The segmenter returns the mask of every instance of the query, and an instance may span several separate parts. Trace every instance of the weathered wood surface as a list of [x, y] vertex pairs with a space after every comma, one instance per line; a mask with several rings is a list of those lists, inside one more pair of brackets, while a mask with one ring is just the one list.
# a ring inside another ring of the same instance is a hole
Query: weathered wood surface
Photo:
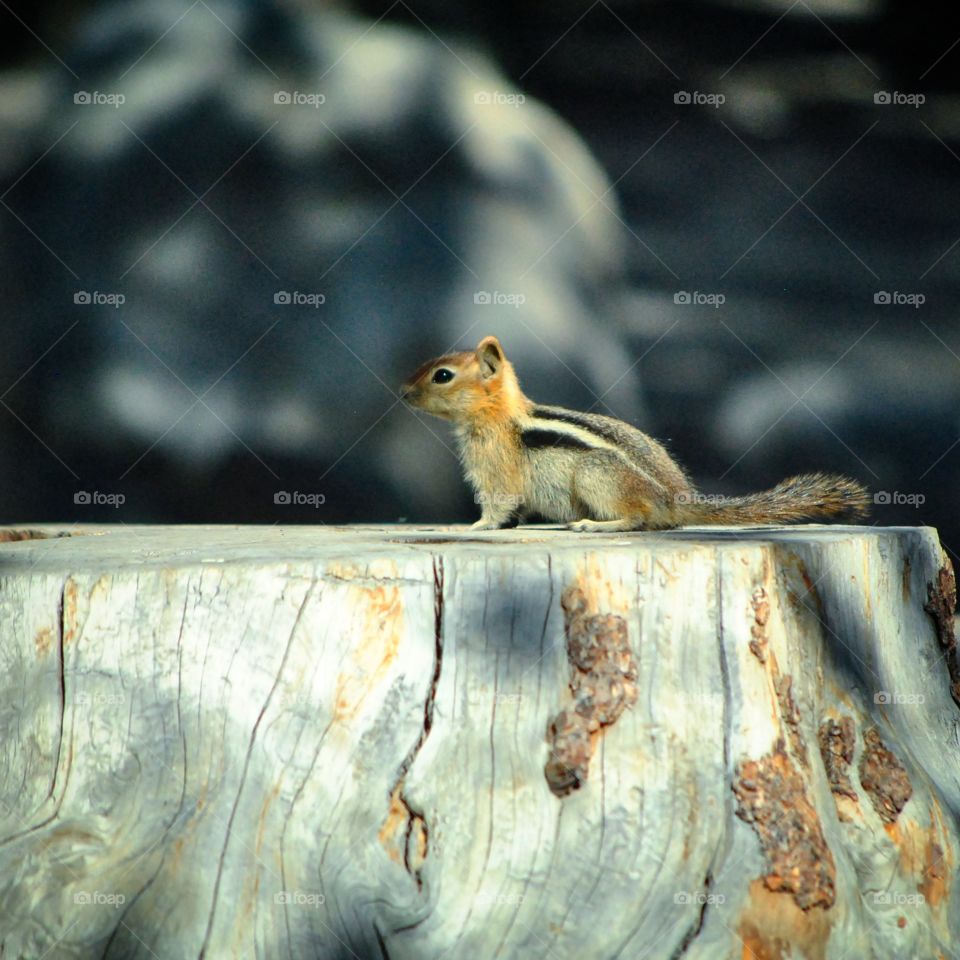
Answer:
[[802, 527], [603, 536], [536, 527], [476, 535], [459, 527], [70, 528], [70, 536], [0, 542], [0, 957], [29, 957], [526, 958], [951, 958], [960, 942], [957, 866], [960, 846], [960, 712], [950, 693], [957, 675], [948, 569], [934, 530], [906, 528]]

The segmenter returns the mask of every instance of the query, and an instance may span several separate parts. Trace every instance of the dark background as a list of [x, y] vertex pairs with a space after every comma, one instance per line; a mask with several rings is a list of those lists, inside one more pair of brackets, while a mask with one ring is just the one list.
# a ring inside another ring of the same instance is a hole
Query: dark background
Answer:
[[[12, 3], [0, 10], [4, 70], [0, 84], [0, 249], [5, 338], [0, 353], [0, 484], [3, 521], [225, 522], [468, 521], [478, 513], [460, 477], [447, 426], [395, 406], [395, 387], [421, 360], [496, 332], [535, 399], [613, 413], [661, 437], [708, 492], [745, 492], [808, 469], [836, 470], [858, 477], [880, 495], [873, 522], [936, 525], [955, 560], [960, 530], [954, 499], [960, 486], [960, 335], [955, 308], [960, 280], [960, 13], [888, 3], [432, 3], [335, 6], [152, 0], [120, 4]], [[277, 90], [324, 94], [322, 106], [275, 104]], [[521, 306], [475, 304], [478, 290], [524, 297]], [[322, 305], [276, 304], [279, 291], [323, 295]], [[79, 292], [124, 296], [123, 306], [74, 303]], [[123, 95], [123, 105], [74, 103], [77, 92]], [[719, 307], [674, 302], [683, 291], [725, 298]], [[279, 491], [306, 493], [320, 506], [275, 504]], [[81, 492], [124, 500], [121, 506], [76, 503]], [[921, 104], [874, 102], [879, 92], [924, 98]], [[723, 102], [678, 104], [680, 91]], [[875, 303], [881, 291], [923, 303]]]

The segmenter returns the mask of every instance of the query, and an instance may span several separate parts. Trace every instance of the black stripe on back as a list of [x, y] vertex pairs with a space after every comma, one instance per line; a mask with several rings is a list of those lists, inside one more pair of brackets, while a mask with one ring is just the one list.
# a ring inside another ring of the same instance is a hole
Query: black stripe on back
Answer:
[[521, 430], [520, 437], [522, 445], [529, 449], [556, 448], [579, 449], [586, 450], [595, 449], [592, 445], [573, 435], [559, 431], [536, 428]]
[[576, 411], [558, 410], [551, 410], [541, 406], [535, 406], [532, 412], [533, 417], [540, 419], [555, 420], [572, 424], [595, 434], [602, 438], [619, 445], [621, 439], [615, 430], [611, 430], [602, 425], [590, 421], [589, 416], [581, 414]]

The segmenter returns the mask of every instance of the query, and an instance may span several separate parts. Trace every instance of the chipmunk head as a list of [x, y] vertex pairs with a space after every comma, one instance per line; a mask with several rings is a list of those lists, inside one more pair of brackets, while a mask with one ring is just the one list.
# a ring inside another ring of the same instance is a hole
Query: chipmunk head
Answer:
[[425, 363], [401, 388], [401, 397], [409, 404], [439, 417], [461, 423], [477, 423], [487, 419], [497, 421], [509, 416], [525, 402], [513, 368], [506, 358], [501, 345], [496, 337], [488, 336], [482, 339], [475, 350], [444, 355]]

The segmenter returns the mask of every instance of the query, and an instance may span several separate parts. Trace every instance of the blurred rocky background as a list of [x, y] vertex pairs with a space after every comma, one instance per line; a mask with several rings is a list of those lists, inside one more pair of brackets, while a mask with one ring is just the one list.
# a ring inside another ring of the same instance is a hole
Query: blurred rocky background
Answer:
[[445, 426], [399, 407], [395, 387], [424, 358], [498, 334], [534, 398], [621, 416], [664, 439], [706, 492], [740, 493], [813, 468], [856, 475], [877, 493], [876, 523], [936, 524], [955, 559], [960, 548], [960, 321], [960, 11], [845, 0], [814, 2], [462, 4], [366, 2], [353, 5], [210, 0], [136, 0], [114, 4], [12, 3], [0, 5], [0, 263], [4, 316], [0, 369], [0, 510], [4, 521], [227, 522], [469, 521], [476, 515]]

